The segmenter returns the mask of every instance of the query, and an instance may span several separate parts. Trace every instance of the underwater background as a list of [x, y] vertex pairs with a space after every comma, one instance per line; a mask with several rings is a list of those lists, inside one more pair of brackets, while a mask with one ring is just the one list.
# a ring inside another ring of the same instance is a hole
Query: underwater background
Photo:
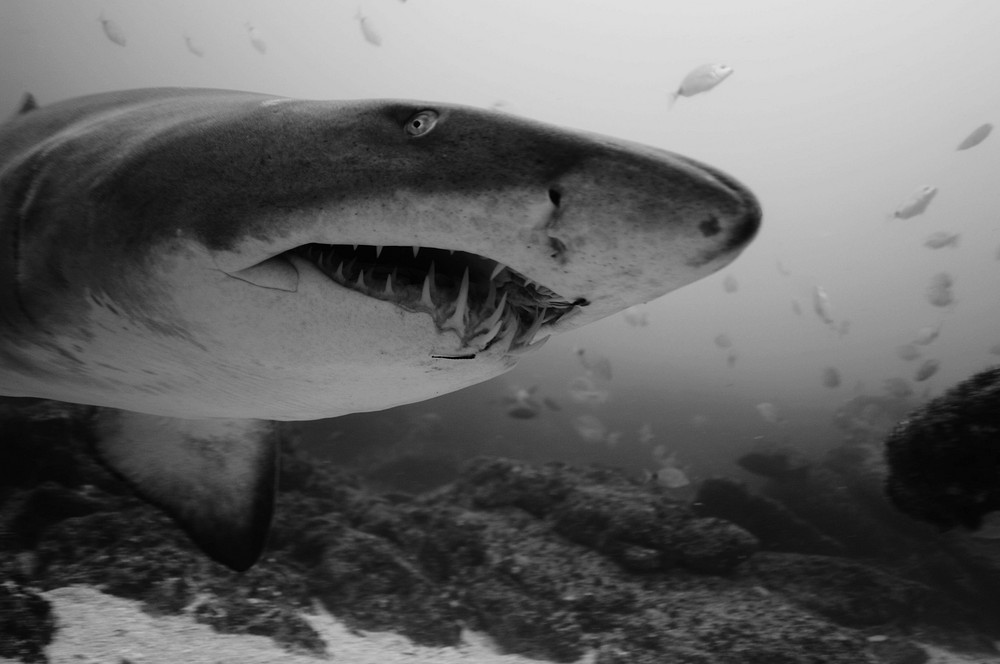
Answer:
[[[894, 422], [959, 381], [1000, 361], [1000, 140], [995, 135], [968, 149], [956, 149], [977, 126], [1000, 122], [1000, 4], [991, 0], [683, 1], [502, 0], [90, 1], [3, 0], [0, 4], [0, 116], [13, 115], [28, 91], [43, 105], [83, 94], [135, 87], [184, 86], [224, 88], [315, 99], [389, 97], [462, 103], [638, 141], [693, 157], [732, 174], [757, 194], [765, 213], [759, 235], [737, 261], [718, 273], [655, 301], [552, 339], [504, 376], [450, 395], [385, 411], [285, 425], [300, 449], [336, 463], [383, 490], [420, 492], [457, 479], [466, 461], [484, 455], [534, 463], [603, 464], [680, 500], [692, 499], [704, 479], [726, 477], [758, 488], [770, 477], [736, 462], [750, 454], [773, 455], [795, 471], [846, 447], [876, 454]], [[725, 63], [735, 71], [714, 89], [670, 101], [689, 71], [708, 63]], [[914, 193], [928, 184], [938, 191], [922, 214], [898, 214]]]
[[[1000, 151], [995, 138], [967, 151], [955, 148], [975, 127], [998, 119], [1000, 56], [994, 43], [1000, 7], [994, 2], [723, 2], [480, 2], [401, 0], [262, 2], [7, 2], [0, 4], [0, 113], [13, 114], [28, 90], [43, 104], [84, 94], [131, 87], [194, 86], [248, 90], [305, 98], [393, 97], [465, 103], [643, 142], [694, 157], [731, 173], [755, 191], [765, 210], [761, 232], [742, 257], [725, 270], [630, 313], [557, 337], [502, 378], [438, 399], [384, 412], [301, 426], [304, 440], [344, 460], [382, 454], [377, 448], [426, 435], [427, 415], [438, 425], [432, 437], [456, 454], [499, 453], [539, 460], [606, 461], [654, 471], [658, 444], [696, 476], [736, 471], [730, 460], [761, 437], [819, 451], [840, 442], [845, 432], [833, 422], [837, 410], [854, 397], [911, 389], [916, 403], [998, 360], [1000, 269]], [[736, 72], [712, 91], [668, 103], [685, 75], [700, 64], [725, 62]], [[523, 420], [508, 417], [505, 397], [531, 387], [563, 408]], [[892, 213], [924, 184], [939, 190], [924, 215], [892, 219]], [[585, 381], [577, 349], [611, 362], [612, 380]], [[941, 272], [952, 278], [951, 297], [942, 307], [928, 301], [931, 280]], [[912, 343], [926, 326], [941, 330], [911, 361], [899, 358], [898, 346]], [[958, 242], [935, 250], [923, 245], [937, 231], [958, 234]], [[607, 434], [580, 433], [580, 415], [592, 415]], [[920, 383], [913, 378], [926, 360], [939, 361], [939, 371]], [[827, 296], [828, 324], [815, 310], [817, 287]], [[101, 18], [108, 22], [124, 45], [110, 39]], [[774, 404], [767, 417], [755, 406]], [[653, 438], [638, 434], [648, 422]]]

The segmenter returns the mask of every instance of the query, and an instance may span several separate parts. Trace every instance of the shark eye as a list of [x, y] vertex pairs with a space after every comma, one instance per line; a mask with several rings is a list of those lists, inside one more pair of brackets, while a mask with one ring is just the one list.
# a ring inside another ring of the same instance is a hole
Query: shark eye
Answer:
[[429, 110], [424, 110], [416, 113], [407, 120], [404, 126], [406, 132], [409, 136], [416, 137], [424, 135], [431, 131], [434, 127], [438, 119], [438, 115], [435, 111]]

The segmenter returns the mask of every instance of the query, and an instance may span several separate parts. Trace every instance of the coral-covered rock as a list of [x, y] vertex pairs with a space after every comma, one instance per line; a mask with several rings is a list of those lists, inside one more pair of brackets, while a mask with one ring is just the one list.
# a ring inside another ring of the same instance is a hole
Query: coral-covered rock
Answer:
[[898, 509], [912, 516], [945, 528], [960, 526], [974, 530], [980, 527], [986, 514], [1000, 510], [1000, 367], [994, 367], [965, 380], [913, 412], [892, 430], [885, 442], [885, 454], [891, 473], [887, 482], [887, 493]]
[[540, 518], [549, 513], [553, 507], [563, 501], [571, 489], [571, 479], [562, 473], [563, 465], [556, 464], [540, 467], [501, 458], [477, 458], [468, 463], [453, 488], [454, 494], [470, 496], [472, 506], [484, 508], [516, 506]]
[[856, 627], [881, 625], [900, 620], [912, 619], [921, 614], [934, 601], [939, 600], [929, 588], [854, 561], [835, 557], [772, 553], [760, 553], [750, 563], [754, 573], [768, 589], [780, 593], [797, 604], [827, 617], [839, 624]]
[[679, 564], [694, 570], [715, 574], [726, 574], [748, 558], [759, 548], [759, 542], [754, 536], [738, 526], [724, 520], [709, 517], [689, 520], [670, 533], [668, 541], [669, 550], [673, 552]]
[[762, 548], [768, 550], [827, 555], [842, 555], [846, 553], [845, 547], [797, 516], [777, 500], [751, 493], [743, 482], [728, 478], [712, 478], [701, 482], [695, 501], [695, 510], [701, 515], [718, 517], [740, 526], [758, 538]]
[[[916, 570], [928, 577], [929, 555], [893, 574], [865, 561], [756, 552], [756, 539], [726, 515], [698, 512], [656, 484], [641, 484], [619, 470], [551, 464], [539, 466], [503, 459], [480, 459], [469, 464], [453, 485], [419, 496], [375, 494], [349, 472], [286, 449], [272, 539], [261, 563], [238, 575], [204, 558], [166, 517], [124, 492], [85, 459], [85, 436], [73, 433], [54, 447], [72, 456], [71, 464], [53, 460], [54, 475], [42, 464], [28, 463], [34, 482], [10, 487], [0, 495], [0, 510], [9, 516], [44, 481], [58, 486], [39, 502], [50, 523], [25, 537], [0, 538], [1, 543], [38, 541], [25, 565], [15, 556], [0, 556], [0, 573], [30, 580], [41, 589], [86, 582], [116, 594], [141, 600], [147, 612], [187, 614], [227, 632], [267, 634], [290, 649], [322, 654], [322, 644], [302, 616], [318, 599], [351, 628], [392, 630], [423, 644], [457, 645], [462, 628], [486, 632], [506, 651], [551, 661], [574, 662], [593, 650], [598, 662], [640, 664], [663, 661], [705, 664], [876, 664], [866, 633], [846, 624], [880, 624], [889, 615], [900, 632], [933, 627], [954, 635], [954, 626], [969, 617], [944, 592], [903, 576]], [[983, 602], [969, 605], [983, 614], [975, 630], [959, 625], [971, 639], [991, 635], [999, 614]], [[954, 578], [964, 567], [942, 551], [935, 578]], [[25, 425], [17, 431], [26, 449], [46, 449]], [[824, 494], [844, 502], [832, 514], [858, 508], [844, 494]], [[59, 437], [43, 423], [44, 436]], [[72, 474], [79, 458], [82, 476]], [[941, 615], [958, 617], [950, 624]]]

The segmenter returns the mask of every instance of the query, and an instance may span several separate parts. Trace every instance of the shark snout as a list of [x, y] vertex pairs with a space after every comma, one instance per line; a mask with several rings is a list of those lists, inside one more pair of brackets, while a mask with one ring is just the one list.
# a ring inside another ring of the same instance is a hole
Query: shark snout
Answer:
[[687, 166], [699, 177], [709, 181], [715, 190], [704, 210], [701, 219], [696, 218], [691, 220], [704, 238], [719, 240], [711, 247], [702, 252], [702, 262], [709, 263], [721, 257], [734, 256], [752, 241], [759, 229], [762, 217], [762, 209], [755, 195], [746, 187], [731, 176], [713, 167], [679, 155], [672, 155]]
[[578, 321], [585, 322], [658, 297], [708, 275], [730, 264], [757, 234], [761, 223], [762, 207], [749, 189], [728, 174], [687, 157], [648, 146], [609, 142], [547, 182], [547, 208], [540, 190], [534, 194], [539, 206], [533, 216], [533, 245], [542, 247], [547, 258], [556, 260], [546, 268], [544, 264], [518, 263], [520, 270], [570, 301], [589, 302]]

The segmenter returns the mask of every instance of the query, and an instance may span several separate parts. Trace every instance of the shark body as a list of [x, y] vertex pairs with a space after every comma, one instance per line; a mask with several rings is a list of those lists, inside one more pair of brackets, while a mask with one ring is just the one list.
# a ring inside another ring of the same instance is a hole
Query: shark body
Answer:
[[469, 107], [396, 100], [309, 101], [232, 91], [163, 88], [93, 95], [23, 112], [0, 128], [0, 394], [98, 405], [99, 455], [146, 498], [169, 512], [210, 556], [237, 570], [251, 566], [264, 546], [273, 498], [277, 443], [270, 421], [312, 419], [386, 408], [450, 392], [501, 374], [551, 334], [589, 323], [688, 284], [729, 264], [752, 239], [760, 223], [761, 209], [749, 190], [716, 169], [664, 150]]

